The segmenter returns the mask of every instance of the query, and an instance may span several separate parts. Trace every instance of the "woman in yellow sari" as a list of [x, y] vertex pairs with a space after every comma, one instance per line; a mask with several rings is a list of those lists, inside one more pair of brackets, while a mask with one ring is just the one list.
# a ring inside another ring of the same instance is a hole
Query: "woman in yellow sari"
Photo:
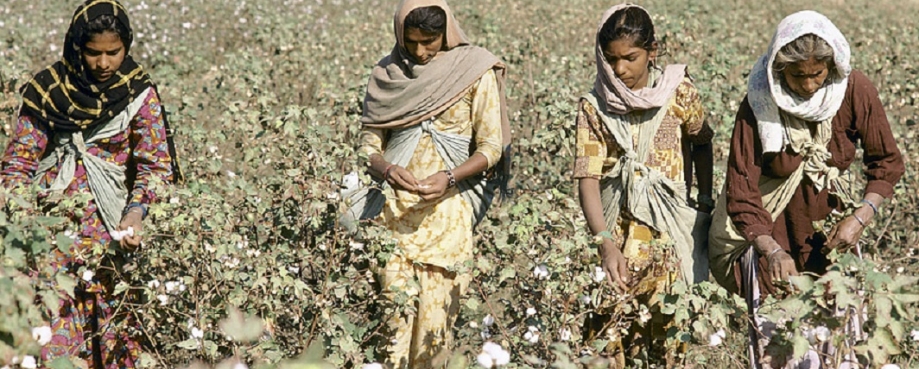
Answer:
[[390, 363], [396, 367], [430, 368], [435, 354], [450, 345], [452, 325], [458, 313], [459, 303], [471, 276], [456, 272], [457, 267], [472, 259], [474, 252], [473, 228], [482, 219], [506, 173], [507, 165], [498, 165], [506, 156], [510, 135], [503, 95], [504, 64], [487, 50], [471, 45], [444, 0], [403, 0], [397, 8], [394, 19], [396, 43], [391, 53], [374, 67], [365, 97], [361, 151], [368, 156], [370, 173], [381, 180], [381, 190], [366, 190], [357, 196], [350, 211], [353, 218], [371, 218], [381, 213], [380, 222], [392, 231], [397, 244], [394, 254], [384, 267], [381, 279], [384, 295], [391, 297], [398, 290], [418, 297], [414, 315], [401, 314], [388, 321], [393, 333], [387, 351]]

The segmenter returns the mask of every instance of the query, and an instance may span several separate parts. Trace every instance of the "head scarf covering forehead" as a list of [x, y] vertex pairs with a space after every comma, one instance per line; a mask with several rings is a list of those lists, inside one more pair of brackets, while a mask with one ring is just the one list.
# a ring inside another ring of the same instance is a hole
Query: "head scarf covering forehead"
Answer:
[[103, 15], [110, 15], [131, 33], [130, 22], [123, 6], [114, 0], [90, 0], [79, 7], [74, 14], [65, 39], [62, 59], [34, 76], [21, 90], [23, 97], [22, 113], [33, 116], [48, 123], [50, 128], [61, 131], [75, 131], [84, 130], [108, 121], [127, 107], [127, 105], [141, 93], [153, 85], [147, 73], [133, 59], [128, 53], [132, 40], [123, 40], [125, 57], [119, 69], [107, 81], [97, 83], [85, 66], [82, 59], [82, 46], [79, 39], [84, 33], [89, 23]]
[[[471, 45], [445, 1], [441, 0], [402, 0], [395, 11], [394, 20], [394, 30], [396, 42], [389, 56], [385, 57], [373, 68], [365, 95], [362, 122], [366, 127], [386, 129], [398, 129], [414, 126], [445, 111], [462, 98], [463, 94], [489, 70], [495, 71], [501, 95], [502, 131], [505, 144], [509, 144], [511, 135], [504, 92], [506, 66], [501, 60], [485, 49]], [[445, 49], [427, 64], [422, 65], [414, 63], [404, 52], [404, 20], [412, 10], [429, 6], [438, 6], [446, 13]]]
[[[841, 105], [847, 88], [848, 76], [851, 72], [849, 44], [837, 27], [825, 15], [812, 11], [801, 11], [788, 16], [780, 22], [767, 51], [754, 66], [748, 82], [748, 100], [756, 118], [764, 153], [781, 151], [788, 142], [780, 115], [780, 110], [806, 121], [820, 122], [834, 117]], [[805, 100], [786, 90], [782, 85], [780, 72], [773, 70], [773, 64], [778, 53], [784, 46], [807, 34], [813, 34], [827, 42], [834, 52], [833, 60], [838, 78], [828, 79], [815, 95]]]
[[445, 47], [448, 49], [452, 49], [462, 45], [466, 45], [470, 44], [469, 40], [459, 25], [447, 3], [443, 0], [402, 0], [399, 5], [394, 15], [394, 31], [397, 44], [403, 51], [405, 47], [404, 40], [404, 21], [409, 14], [413, 9], [435, 6], [443, 9], [446, 14], [446, 24]]
[[671, 65], [665, 68], [661, 77], [650, 87], [652, 81], [648, 80], [650, 85], [637, 91], [630, 90], [615, 74], [603, 55], [603, 46], [600, 41], [600, 32], [608, 20], [619, 11], [634, 7], [646, 13], [645, 9], [639, 6], [630, 4], [621, 4], [612, 7], [605, 12], [597, 28], [595, 40], [595, 49], [597, 72], [594, 87], [599, 102], [607, 113], [621, 115], [637, 110], [644, 110], [661, 107], [668, 103], [678, 87], [683, 81], [686, 75], [686, 65]]

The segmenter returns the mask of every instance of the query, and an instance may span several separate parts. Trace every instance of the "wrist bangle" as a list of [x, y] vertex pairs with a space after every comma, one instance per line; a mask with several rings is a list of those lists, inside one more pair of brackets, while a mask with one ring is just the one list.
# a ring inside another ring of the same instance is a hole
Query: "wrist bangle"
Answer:
[[442, 171], [448, 176], [449, 183], [448, 184], [448, 188], [451, 188], [456, 186], [456, 180], [454, 175], [452, 171], [448, 170], [444, 170], [446, 171]]
[[777, 247], [777, 248], [770, 252], [766, 255], [767, 260], [771, 258], [772, 256], [778, 252], [784, 250], [780, 247]]
[[864, 220], [860, 218], [857, 214], [853, 212], [852, 215], [858, 222], [863, 228], [866, 227], [866, 224]]
[[389, 164], [384, 170], [383, 175], [383, 179], [384, 181], [388, 181], [390, 171], [395, 164]]
[[142, 204], [138, 203], [134, 203], [126, 207], [123, 212], [122, 216], [124, 216], [135, 209], [139, 209], [141, 213], [142, 217], [142, 219], [145, 219], [147, 215], [147, 211], [146, 207]]
[[875, 216], [878, 212], [878, 208], [875, 204], [870, 201], [866, 199], [864, 199], [860, 202], [863, 203], [864, 203], [870, 206], [874, 212]]

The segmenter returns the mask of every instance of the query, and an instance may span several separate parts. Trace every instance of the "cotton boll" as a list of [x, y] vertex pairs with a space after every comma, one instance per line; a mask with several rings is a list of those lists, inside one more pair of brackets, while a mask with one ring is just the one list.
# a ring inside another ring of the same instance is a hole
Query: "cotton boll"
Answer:
[[535, 308], [529, 307], [526, 311], [527, 316], [532, 316], [537, 314], [537, 312]]
[[570, 330], [567, 328], [563, 328], [560, 330], [559, 339], [562, 341], [570, 341], [572, 335]]
[[913, 341], [915, 341], [919, 342], [919, 330], [914, 330], [916, 329], [912, 330], [911, 329], [910, 336]]
[[539, 340], [539, 329], [533, 326], [529, 326], [527, 331], [524, 335], [524, 339], [530, 343], [533, 344], [537, 343]]
[[196, 327], [193, 327], [191, 330], [191, 336], [196, 339], [200, 339], [203, 338], [204, 333], [203, 330], [200, 329]]
[[538, 278], [539, 279], [544, 279], [548, 278], [549, 274], [548, 267], [544, 264], [540, 264], [535, 267], [533, 271], [534, 276]]
[[374, 362], [375, 363], [364, 364], [362, 367], [362, 369], [381, 369], [385, 368], [382, 365], [382, 364]]
[[598, 266], [596, 266], [594, 270], [590, 275], [593, 280], [598, 283], [603, 282], [608, 277], [602, 267]]
[[90, 270], [85, 270], [82, 274], [82, 279], [87, 282], [91, 282], [94, 276], [94, 272]]
[[241, 362], [239, 362], [233, 365], [232, 369], [249, 369], [247, 365]]
[[495, 321], [494, 317], [489, 314], [484, 317], [482, 323], [485, 327], [489, 327], [493, 325]]
[[881, 369], [900, 369], [899, 365], [893, 364], [886, 364], [882, 366]]
[[36, 358], [30, 355], [26, 355], [28, 356], [24, 356], [20, 365], [21, 368], [29, 369], [33, 369], [37, 368], [37, 363]]
[[52, 337], [52, 329], [48, 326], [43, 326], [39, 327], [32, 328], [32, 336], [39, 344], [39, 345], [43, 346], [47, 344], [51, 341]]
[[494, 360], [488, 353], [482, 352], [476, 358], [479, 365], [485, 368], [492, 368], [494, 365]]
[[718, 329], [720, 330], [710, 336], [709, 339], [710, 339], [709, 344], [710, 347], [715, 347], [721, 345], [726, 335], [725, 331], [722, 329]]

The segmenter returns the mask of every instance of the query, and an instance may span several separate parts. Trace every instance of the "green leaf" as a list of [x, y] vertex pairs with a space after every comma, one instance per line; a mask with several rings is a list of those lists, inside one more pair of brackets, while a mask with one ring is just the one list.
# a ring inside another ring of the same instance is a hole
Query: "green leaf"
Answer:
[[189, 350], [196, 350], [198, 349], [200, 344], [197, 340], [193, 338], [190, 338], [183, 341], [176, 343], [177, 347]]
[[815, 285], [814, 280], [810, 276], [804, 275], [800, 275], [796, 276], [789, 277], [791, 282], [799, 291], [809, 291], [813, 289]]
[[75, 279], [63, 273], [56, 273], [55, 279], [58, 285], [62, 291], [66, 293], [73, 298], [74, 293], [77, 283]]
[[809, 341], [803, 335], [795, 333], [791, 340], [793, 347], [793, 358], [800, 358], [804, 356], [810, 348]]
[[68, 359], [64, 357], [58, 357], [48, 364], [49, 369], [77, 369], [77, 367]]

